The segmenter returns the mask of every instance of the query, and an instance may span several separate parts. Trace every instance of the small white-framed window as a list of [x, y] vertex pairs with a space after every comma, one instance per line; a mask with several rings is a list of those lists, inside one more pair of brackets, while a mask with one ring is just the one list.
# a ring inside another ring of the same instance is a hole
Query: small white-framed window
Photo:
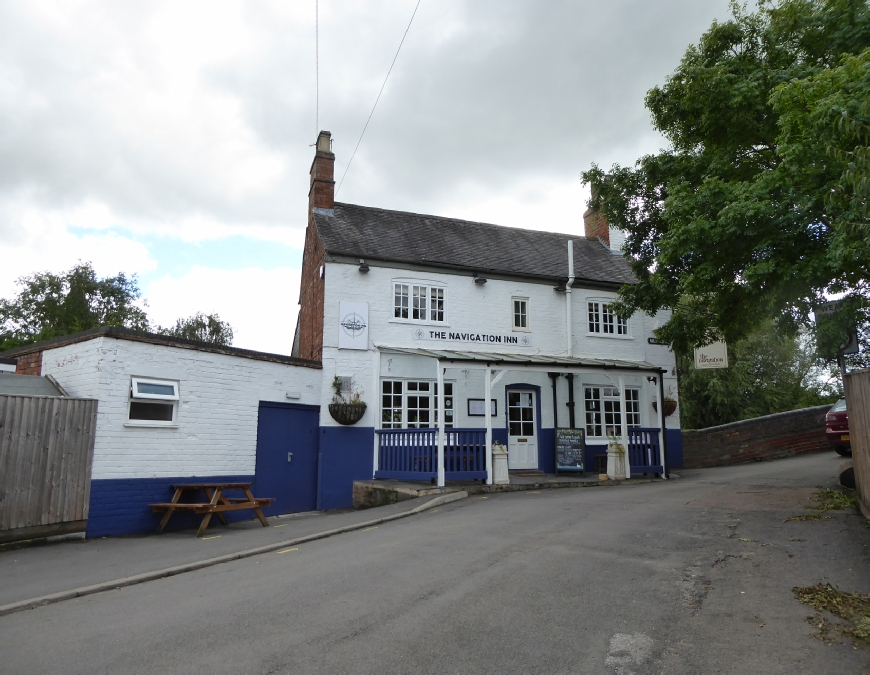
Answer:
[[613, 311], [609, 302], [599, 301], [587, 301], [588, 328], [588, 333], [592, 334], [614, 336], [630, 337], [628, 320], [621, 318]]
[[521, 297], [512, 297], [512, 327], [514, 331], [530, 331], [529, 314], [529, 298]]
[[179, 397], [179, 386], [177, 381], [146, 378], [131, 377], [130, 396], [128, 408], [128, 425], [137, 426], [156, 426], [175, 425], [177, 420], [177, 408]]
[[446, 323], [446, 288], [419, 283], [401, 281], [393, 283], [394, 311], [394, 319], [416, 323]]

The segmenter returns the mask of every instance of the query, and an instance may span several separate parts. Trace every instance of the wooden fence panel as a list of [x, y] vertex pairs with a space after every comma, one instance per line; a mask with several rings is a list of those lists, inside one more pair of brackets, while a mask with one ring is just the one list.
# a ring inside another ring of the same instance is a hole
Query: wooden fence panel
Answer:
[[865, 517], [870, 518], [870, 369], [846, 374], [844, 379], [847, 407], [850, 438], [858, 499], [861, 510]]
[[0, 542], [28, 536], [45, 536], [49, 534], [84, 530], [88, 509], [90, 482], [96, 426], [97, 400], [60, 397], [16, 396], [0, 395]]

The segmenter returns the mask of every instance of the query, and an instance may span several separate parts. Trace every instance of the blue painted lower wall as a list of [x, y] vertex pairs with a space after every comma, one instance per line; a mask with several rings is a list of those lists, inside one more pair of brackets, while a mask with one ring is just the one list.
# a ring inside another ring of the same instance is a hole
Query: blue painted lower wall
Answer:
[[320, 431], [318, 491], [318, 510], [326, 510], [352, 507], [352, 483], [357, 480], [369, 480], [373, 479], [374, 435], [374, 428], [360, 427], [321, 427]]
[[[183, 476], [162, 478], [92, 479], [87, 536], [94, 537], [151, 532], [155, 531], [162, 516], [151, 512], [149, 504], [170, 501], [173, 493], [171, 486], [176, 483], [217, 481], [222, 482], [254, 482], [254, 475], [242, 474], [231, 476]], [[320, 427], [317, 487], [317, 509], [322, 510], [352, 507], [352, 485], [355, 480], [371, 480], [373, 471], [374, 428]], [[542, 428], [539, 434], [539, 469], [545, 473], [554, 473], [554, 451], [555, 434], [552, 428]], [[677, 429], [669, 429], [667, 433], [668, 461], [670, 470], [682, 468], [682, 432]], [[202, 516], [186, 513], [175, 513], [167, 529], [193, 528], [198, 526]], [[606, 453], [606, 445], [589, 445], [586, 449], [586, 472], [595, 472], [595, 455]], [[507, 445], [508, 439], [506, 429], [493, 429], [493, 439]], [[226, 513], [228, 520], [241, 520], [253, 518], [252, 512]], [[210, 527], [221, 527], [215, 517]]]
[[[86, 536], [91, 537], [151, 532], [156, 531], [163, 514], [153, 514], [148, 504], [171, 501], [173, 495], [172, 484], [215, 481], [224, 482], [254, 482], [254, 475], [241, 475], [229, 476], [213, 476], [150, 478], [107, 479], [92, 480]], [[203, 517], [188, 513], [174, 513], [166, 529], [197, 528]], [[226, 513], [228, 520], [242, 520], [254, 517], [252, 512]], [[220, 527], [219, 520], [213, 517], [209, 527]], [[256, 485], [252, 491], [256, 497]]]

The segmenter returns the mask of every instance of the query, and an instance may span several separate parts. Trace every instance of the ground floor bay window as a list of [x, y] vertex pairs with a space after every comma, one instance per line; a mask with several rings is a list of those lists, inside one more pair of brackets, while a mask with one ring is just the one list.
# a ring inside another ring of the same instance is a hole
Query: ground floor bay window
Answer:
[[[622, 401], [619, 388], [610, 386], [596, 386], [584, 385], [584, 399], [586, 434], [590, 438], [607, 438], [620, 436], [622, 432]], [[626, 424], [628, 428], [641, 426], [640, 403], [640, 389], [632, 387], [625, 387], [625, 408]]]
[[[438, 383], [429, 381], [403, 380], [383, 380], [381, 386], [382, 396], [381, 429], [410, 429], [433, 428], [437, 426], [438, 420], [437, 405]], [[445, 428], [453, 428], [454, 417], [453, 382], [444, 382]]]

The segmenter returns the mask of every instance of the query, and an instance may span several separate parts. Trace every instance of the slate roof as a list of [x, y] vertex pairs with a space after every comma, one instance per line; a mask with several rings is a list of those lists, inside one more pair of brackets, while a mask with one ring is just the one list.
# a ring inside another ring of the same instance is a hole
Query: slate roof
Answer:
[[59, 397], [64, 395], [50, 380], [45, 377], [38, 376], [18, 375], [4, 372], [0, 372], [0, 394], [5, 395], [34, 396], [48, 396]]
[[559, 233], [529, 230], [443, 217], [380, 209], [336, 202], [332, 216], [319, 209], [313, 214], [316, 226], [328, 253], [367, 259], [438, 266], [494, 274], [565, 280], [568, 274], [567, 255], [567, 240], [574, 240], [575, 279], [617, 285], [636, 282], [628, 263], [621, 255], [615, 255], [597, 239]]

